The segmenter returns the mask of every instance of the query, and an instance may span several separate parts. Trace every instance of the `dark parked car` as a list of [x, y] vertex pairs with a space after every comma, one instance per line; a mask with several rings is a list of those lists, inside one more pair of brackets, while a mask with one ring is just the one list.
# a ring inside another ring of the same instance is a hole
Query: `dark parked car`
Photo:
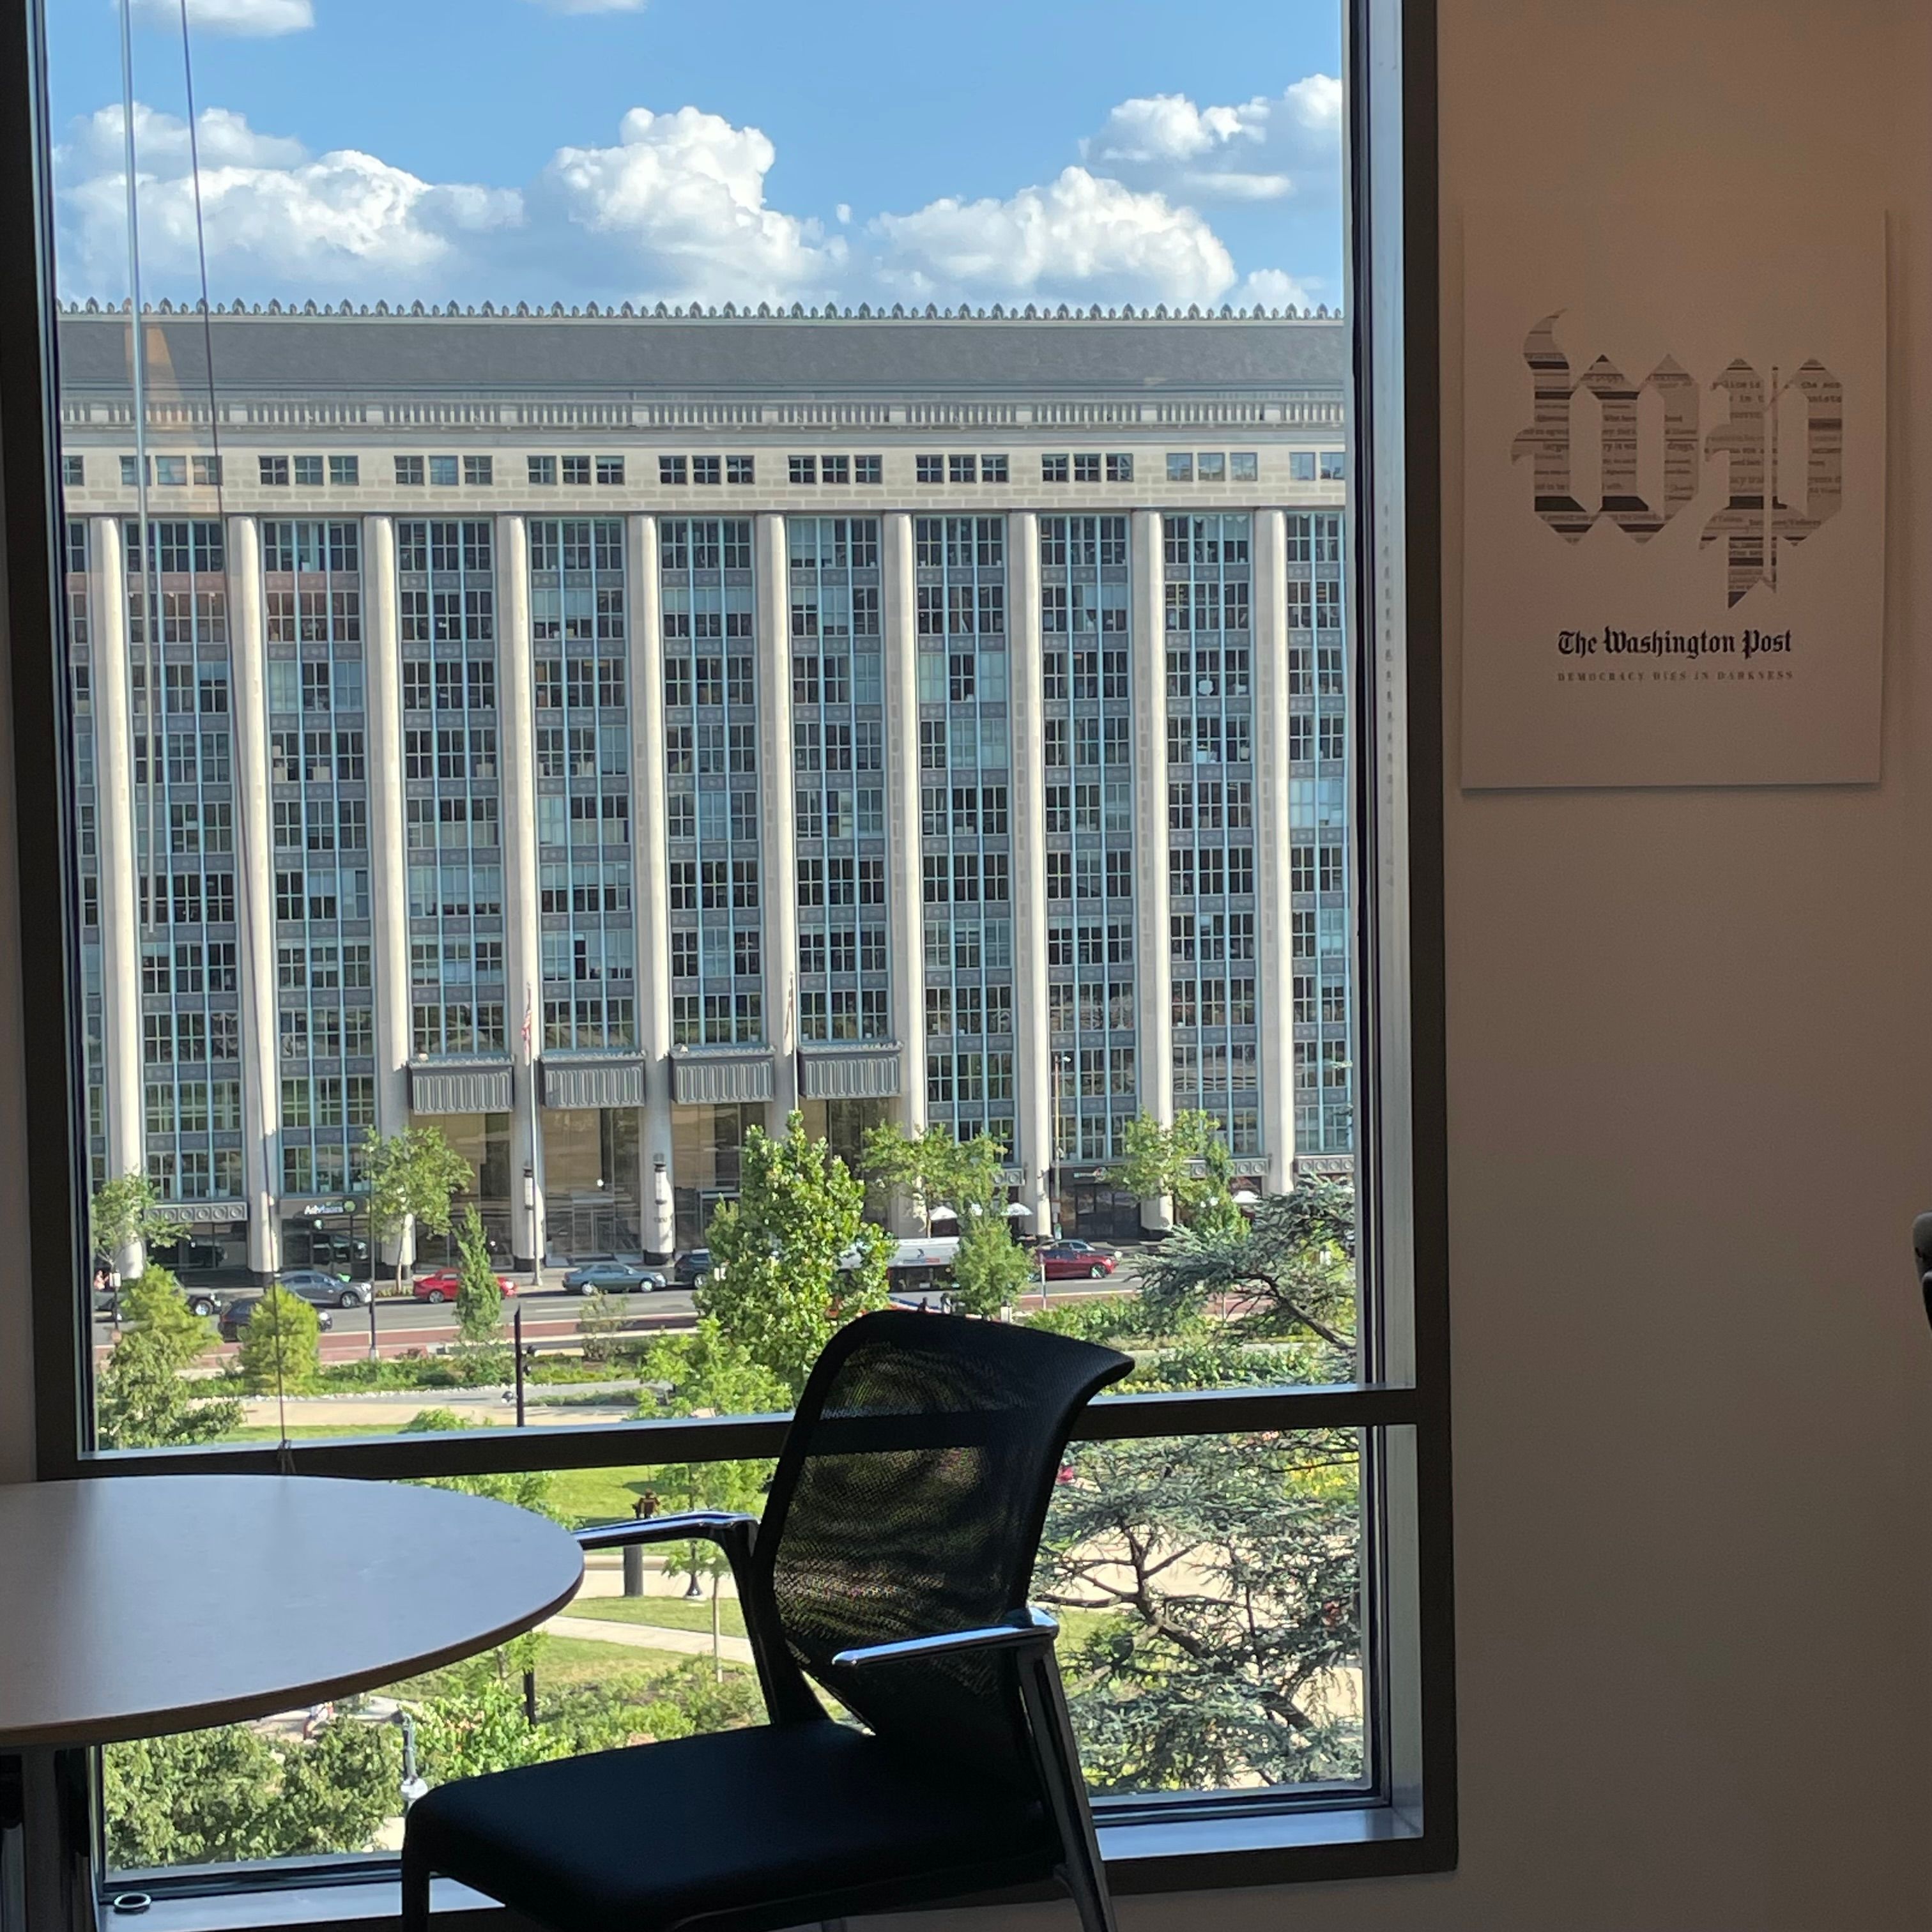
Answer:
[[1114, 1273], [1117, 1264], [1114, 1257], [1092, 1244], [1080, 1240], [1064, 1240], [1046, 1244], [1036, 1250], [1042, 1275], [1046, 1280], [1074, 1278], [1101, 1279]]
[[368, 1282], [355, 1282], [345, 1276], [318, 1269], [284, 1269], [278, 1277], [279, 1285], [315, 1306], [349, 1309], [368, 1304], [374, 1292]]
[[[231, 1300], [220, 1310], [218, 1324], [220, 1336], [225, 1342], [239, 1342], [262, 1300], [260, 1295], [248, 1295]], [[318, 1325], [322, 1332], [328, 1332], [332, 1328], [332, 1316], [326, 1307], [318, 1310]]]
[[561, 1286], [566, 1292], [586, 1296], [599, 1292], [620, 1293], [661, 1289], [666, 1285], [662, 1273], [636, 1263], [614, 1260], [592, 1262], [571, 1270], [563, 1276]]
[[708, 1249], [701, 1248], [688, 1251], [677, 1257], [674, 1264], [672, 1279], [675, 1286], [688, 1288], [695, 1287], [709, 1275], [712, 1265], [712, 1257]]

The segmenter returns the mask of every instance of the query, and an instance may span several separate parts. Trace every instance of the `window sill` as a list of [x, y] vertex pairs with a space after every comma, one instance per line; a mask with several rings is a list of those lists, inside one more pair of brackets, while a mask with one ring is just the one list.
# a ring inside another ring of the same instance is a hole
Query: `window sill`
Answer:
[[[1455, 1846], [1432, 1840], [1411, 1816], [1388, 1806], [1363, 1806], [1101, 1826], [1099, 1834], [1112, 1889], [1120, 1895], [1390, 1876], [1451, 1869], [1455, 1863]], [[240, 1886], [232, 1890], [154, 1894], [150, 1907], [137, 1915], [119, 1913], [104, 1904], [101, 1932], [273, 1932], [296, 1927], [305, 1932], [367, 1932], [398, 1920], [399, 1900], [392, 1870], [368, 1876]], [[530, 1923], [487, 1897], [451, 1880], [436, 1881], [432, 1906], [440, 1932], [524, 1932]]]

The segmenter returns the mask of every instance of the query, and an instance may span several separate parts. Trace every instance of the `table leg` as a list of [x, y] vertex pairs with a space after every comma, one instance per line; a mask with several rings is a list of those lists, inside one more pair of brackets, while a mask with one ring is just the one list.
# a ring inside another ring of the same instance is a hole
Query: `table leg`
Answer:
[[0, 1932], [97, 1932], [88, 1754], [82, 1749], [28, 1747], [0, 1759]]

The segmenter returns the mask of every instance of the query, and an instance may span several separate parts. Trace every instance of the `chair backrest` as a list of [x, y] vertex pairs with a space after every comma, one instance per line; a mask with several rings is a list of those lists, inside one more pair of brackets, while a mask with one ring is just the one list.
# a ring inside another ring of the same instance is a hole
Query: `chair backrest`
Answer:
[[779, 1461], [758, 1540], [753, 1583], [783, 1634], [790, 1660], [883, 1737], [944, 1752], [965, 1769], [1027, 1786], [1032, 1783], [1010, 1666], [983, 1658], [926, 1660], [853, 1674], [831, 1665], [840, 1650], [988, 1625], [1025, 1603], [1042, 1527], [1076, 1413], [1100, 1389], [1128, 1371], [1130, 1359], [1113, 1351], [1019, 1326], [906, 1311], [884, 1311], [860, 1317], [835, 1335], [808, 1380]]

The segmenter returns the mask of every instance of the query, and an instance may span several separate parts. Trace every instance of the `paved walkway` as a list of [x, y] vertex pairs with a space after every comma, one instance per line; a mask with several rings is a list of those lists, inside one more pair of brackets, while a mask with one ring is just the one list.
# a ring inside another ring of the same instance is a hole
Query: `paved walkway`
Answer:
[[[645, 1649], [708, 1656], [712, 1654], [712, 1640], [710, 1632], [603, 1620], [564, 1614], [552, 1618], [540, 1628], [548, 1634], [594, 1640]], [[718, 1655], [727, 1660], [748, 1665], [753, 1660], [748, 1640], [725, 1634], [718, 1639]]]

